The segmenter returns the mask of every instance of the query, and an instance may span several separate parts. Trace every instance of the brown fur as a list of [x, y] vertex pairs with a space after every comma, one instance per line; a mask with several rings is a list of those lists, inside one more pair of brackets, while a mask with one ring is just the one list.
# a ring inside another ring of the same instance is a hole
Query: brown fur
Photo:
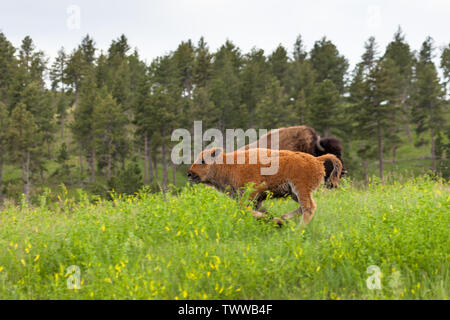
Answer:
[[[319, 186], [323, 182], [325, 173], [324, 162], [329, 160], [334, 167], [330, 177], [330, 183], [337, 187], [342, 168], [341, 162], [333, 155], [328, 154], [317, 158], [309, 154], [297, 152], [255, 149], [235, 152], [231, 154], [224, 154], [221, 148], [203, 151], [191, 167], [188, 173], [189, 180], [194, 183], [201, 183], [213, 186], [222, 191], [229, 190], [232, 195], [241, 192], [249, 183], [254, 183], [256, 189], [252, 196], [255, 201], [256, 210], [260, 209], [262, 202], [267, 198], [266, 193], [271, 192], [275, 198], [282, 197], [289, 195], [301, 205], [299, 209], [285, 215], [281, 219], [276, 219], [277, 223], [282, 224], [282, 220], [292, 218], [296, 215], [303, 213], [303, 221], [306, 225], [311, 221], [316, 207], [312, 194]], [[269, 156], [279, 156], [279, 169], [276, 174], [268, 176], [261, 175], [261, 168], [271, 166], [260, 155], [260, 150]], [[251, 153], [257, 153], [257, 164], [249, 164]], [[245, 164], [236, 164], [239, 156], [245, 156]], [[254, 211], [254, 217], [263, 218], [264, 214], [259, 211]], [[235, 164], [226, 164], [226, 159], [233, 156]], [[217, 163], [220, 158], [223, 164]]]
[[[269, 133], [261, 137], [259, 140], [244, 147], [238, 150], [246, 150], [258, 148], [262, 145], [261, 141], [267, 141], [267, 146], [262, 146], [269, 149], [273, 149], [271, 145], [271, 138], [274, 132], [278, 132], [279, 138], [279, 150], [287, 150], [297, 152], [302, 152], [310, 154], [317, 157], [327, 154], [333, 154], [344, 164], [342, 157], [342, 146], [339, 140], [335, 138], [323, 138], [322, 140], [313, 128], [306, 126], [294, 126], [296, 127], [282, 128], [270, 131]], [[326, 171], [325, 180], [328, 181], [334, 166], [327, 161], [325, 164]], [[344, 167], [342, 173], [346, 175], [347, 171]]]

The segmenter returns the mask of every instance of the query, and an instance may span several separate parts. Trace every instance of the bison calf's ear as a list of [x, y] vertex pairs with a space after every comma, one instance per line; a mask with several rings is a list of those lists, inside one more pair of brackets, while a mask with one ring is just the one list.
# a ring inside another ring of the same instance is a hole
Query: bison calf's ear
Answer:
[[222, 148], [213, 148], [204, 152], [204, 157], [203, 157], [206, 164], [213, 164], [217, 158], [218, 159], [221, 154], [222, 156], [223, 150]]
[[223, 153], [223, 149], [221, 148], [216, 148], [212, 149], [211, 153], [211, 157], [215, 159], [216, 158], [220, 156]]

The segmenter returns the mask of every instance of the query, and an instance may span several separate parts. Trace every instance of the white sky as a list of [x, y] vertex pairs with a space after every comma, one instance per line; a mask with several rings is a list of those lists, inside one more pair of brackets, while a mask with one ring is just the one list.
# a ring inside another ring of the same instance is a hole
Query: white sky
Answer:
[[[137, 47], [141, 55], [148, 61], [175, 49], [182, 40], [192, 39], [196, 43], [202, 34], [213, 51], [229, 38], [246, 53], [253, 47], [263, 48], [267, 55], [281, 43], [291, 52], [296, 36], [301, 33], [309, 52], [315, 41], [325, 35], [336, 44], [340, 52], [348, 58], [352, 66], [359, 61], [365, 40], [374, 35], [383, 50], [400, 24], [412, 48], [418, 50], [427, 35], [433, 36], [437, 48], [450, 42], [450, 0], [334, 0], [277, 0], [129, 0], [125, 1], [113, 0], [1, 0], [0, 5], [0, 29], [15, 46], [19, 45], [23, 37], [30, 34], [39, 49], [43, 50], [49, 57], [53, 57], [61, 46], [71, 50], [79, 43], [85, 34], [89, 33], [96, 41], [99, 48], [106, 51], [111, 41], [123, 33], [127, 36], [132, 47]], [[76, 18], [68, 13], [68, 8], [74, 4], [80, 8], [80, 28], [69, 28], [68, 23], [76, 26]]]

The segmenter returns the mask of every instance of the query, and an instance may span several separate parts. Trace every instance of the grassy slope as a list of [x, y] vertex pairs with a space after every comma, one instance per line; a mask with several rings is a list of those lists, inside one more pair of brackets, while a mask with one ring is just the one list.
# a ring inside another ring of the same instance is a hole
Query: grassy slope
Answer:
[[[112, 298], [135, 299], [216, 299], [368, 299], [372, 298], [391, 299], [449, 299], [449, 267], [450, 187], [425, 179], [384, 186], [374, 184], [365, 189], [357, 189], [345, 183], [339, 190], [319, 190], [315, 196], [318, 206], [317, 214], [311, 225], [305, 228], [292, 224], [288, 227], [278, 228], [271, 223], [254, 220], [246, 207], [220, 193], [203, 186], [183, 190], [179, 196], [154, 194], [142, 195], [141, 199], [117, 199], [113, 202], [104, 202], [94, 205], [85, 200], [77, 203], [62, 199], [60, 203], [47, 204], [43, 200], [40, 207], [26, 208], [11, 207], [0, 213], [0, 299], [108, 299]], [[81, 269], [82, 288], [76, 292], [66, 289], [66, 268], [77, 264]], [[378, 265], [382, 272], [382, 290], [369, 291], [366, 286], [367, 268], [371, 265]], [[297, 205], [289, 199], [267, 202], [266, 206], [277, 216]]]

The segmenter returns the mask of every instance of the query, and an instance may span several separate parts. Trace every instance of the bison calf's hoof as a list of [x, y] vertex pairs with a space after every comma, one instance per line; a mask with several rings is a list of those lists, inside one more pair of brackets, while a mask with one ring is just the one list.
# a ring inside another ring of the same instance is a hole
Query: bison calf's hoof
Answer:
[[283, 220], [278, 218], [274, 218], [273, 221], [280, 227], [281, 227], [285, 224]]

